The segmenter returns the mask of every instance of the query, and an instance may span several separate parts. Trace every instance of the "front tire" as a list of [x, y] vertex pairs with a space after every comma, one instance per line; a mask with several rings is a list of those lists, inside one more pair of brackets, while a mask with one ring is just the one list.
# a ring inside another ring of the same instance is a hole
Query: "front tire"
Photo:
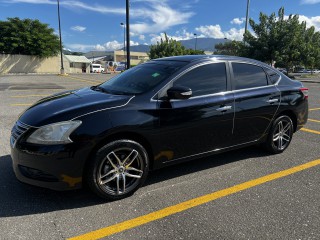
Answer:
[[110, 200], [118, 200], [131, 195], [143, 184], [148, 174], [149, 168], [149, 161], [147, 152], [143, 146], [133, 140], [121, 139], [108, 143], [97, 151], [93, 160], [89, 164], [87, 175], [87, 182], [91, 190], [101, 197]]
[[286, 115], [281, 115], [283, 116], [278, 117], [273, 123], [268, 136], [267, 141], [263, 144], [266, 150], [267, 150], [272, 153], [276, 154], [281, 153], [288, 147], [292, 139], [293, 133], [293, 123], [291, 119], [291, 118]]

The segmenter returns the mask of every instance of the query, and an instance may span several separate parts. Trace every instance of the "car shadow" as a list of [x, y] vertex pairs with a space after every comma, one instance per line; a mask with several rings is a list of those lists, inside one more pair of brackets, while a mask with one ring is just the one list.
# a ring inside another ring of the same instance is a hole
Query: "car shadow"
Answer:
[[250, 158], [256, 158], [269, 156], [270, 154], [261, 148], [257, 146], [251, 146], [244, 148], [240, 149], [231, 151], [209, 156], [210, 157], [201, 158], [186, 162], [177, 164], [163, 168], [153, 171], [147, 179], [145, 185], [149, 185], [181, 176], [201, 171], [206, 169], [213, 168], [226, 164], [243, 160]]
[[[26, 215], [50, 212], [61, 210], [79, 208], [107, 203], [106, 201], [98, 197], [86, 189], [67, 191], [60, 192], [33, 186], [19, 182], [15, 176], [12, 167], [11, 155], [0, 156], [0, 201], [1, 205], [0, 210], [0, 217], [5, 217], [22, 216]], [[251, 147], [220, 154], [213, 156], [179, 164], [156, 170], [150, 173], [145, 184], [143, 185], [150, 185], [154, 184], [184, 175], [201, 171], [203, 170], [246, 159], [251, 158], [267, 156], [268, 154], [260, 149], [255, 147]]]

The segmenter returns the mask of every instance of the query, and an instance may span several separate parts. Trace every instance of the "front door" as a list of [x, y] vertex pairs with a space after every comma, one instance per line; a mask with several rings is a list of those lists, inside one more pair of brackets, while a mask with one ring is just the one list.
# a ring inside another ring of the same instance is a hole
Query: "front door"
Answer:
[[189, 71], [172, 84], [174, 87], [178, 85], [188, 87], [192, 90], [193, 95], [190, 99], [184, 100], [159, 100], [160, 124], [158, 131], [158, 142], [162, 147], [164, 151], [171, 152], [172, 159], [178, 159], [213, 151], [223, 148], [229, 145], [232, 137], [232, 133], [234, 112], [234, 104], [233, 93], [228, 91], [226, 69], [224, 61], [223, 63], [212, 63], [200, 66]]

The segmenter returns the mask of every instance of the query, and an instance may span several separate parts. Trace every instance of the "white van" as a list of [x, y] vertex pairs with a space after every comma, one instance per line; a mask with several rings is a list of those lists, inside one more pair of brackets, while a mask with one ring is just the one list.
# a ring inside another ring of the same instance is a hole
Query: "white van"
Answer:
[[101, 64], [91, 64], [90, 67], [90, 73], [103, 73], [104, 71], [104, 69]]

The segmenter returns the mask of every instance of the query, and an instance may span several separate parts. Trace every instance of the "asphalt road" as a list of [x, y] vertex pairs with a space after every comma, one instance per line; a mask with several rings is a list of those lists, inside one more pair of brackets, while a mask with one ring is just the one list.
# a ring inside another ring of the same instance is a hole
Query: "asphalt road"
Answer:
[[[304, 130], [296, 133], [290, 146], [284, 153], [277, 155], [270, 155], [255, 146], [205, 158], [155, 171], [150, 174], [145, 185], [132, 196], [120, 201], [106, 202], [85, 190], [66, 192], [57, 192], [20, 183], [15, 177], [11, 165], [9, 138], [11, 128], [21, 112], [31, 104], [43, 97], [67, 89], [75, 89], [90, 85], [94, 85], [107, 79], [111, 75], [85, 74], [66, 77], [50, 75], [0, 76], [0, 134], [1, 138], [0, 151], [0, 239], [64, 239], [79, 236], [82, 240], [86, 236], [92, 239], [96, 236], [105, 236], [115, 231], [117, 232], [106, 239], [320, 239], [320, 164], [314, 160], [320, 159], [320, 83], [304, 83], [309, 89], [309, 121]], [[101, 232], [92, 232], [101, 228]], [[302, 165], [306, 163], [304, 171]], [[117, 224], [126, 221], [125, 224]]]

